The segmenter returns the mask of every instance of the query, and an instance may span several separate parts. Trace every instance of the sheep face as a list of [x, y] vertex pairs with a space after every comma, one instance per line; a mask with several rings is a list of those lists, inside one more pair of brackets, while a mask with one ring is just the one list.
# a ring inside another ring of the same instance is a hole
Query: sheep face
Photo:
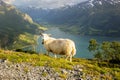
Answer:
[[49, 39], [50, 35], [51, 34], [41, 34], [42, 42], [43, 45], [44, 43], [44, 41], [48, 39]]

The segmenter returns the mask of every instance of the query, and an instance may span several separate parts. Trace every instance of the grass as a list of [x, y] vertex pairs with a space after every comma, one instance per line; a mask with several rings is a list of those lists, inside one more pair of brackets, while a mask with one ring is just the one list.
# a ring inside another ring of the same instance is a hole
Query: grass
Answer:
[[[32, 54], [20, 52], [14, 52], [10, 51], [12, 52], [7, 51], [7, 52], [3, 50], [0, 50], [0, 59], [6, 59], [11, 62], [14, 63], [23, 63], [25, 62], [30, 63], [34, 66], [48, 66], [54, 68], [58, 73], [62, 67], [64, 69], [72, 70], [75, 65], [80, 65], [83, 70], [84, 73], [91, 75], [96, 76], [97, 79], [98, 77], [99, 79], [100, 75], [103, 80], [109, 78], [109, 80], [112, 80], [114, 76], [114, 78], [120, 80], [120, 75], [119, 77], [120, 71], [120, 64], [119, 67], [111, 68], [108, 66], [100, 66], [98, 65], [98, 61], [94, 60], [90, 60], [78, 58], [73, 58], [73, 62], [66, 61], [64, 58], [58, 58], [56, 59], [53, 57], [48, 56], [41, 53], [42, 54]], [[67, 76], [65, 75], [59, 75], [64, 78]], [[28, 71], [27, 68], [25, 69], [26, 73]], [[108, 75], [110, 74], [113, 76]], [[108, 64], [107, 62], [106, 64]], [[100, 65], [100, 62], [99, 63]], [[102, 75], [104, 76], [101, 76]]]
[[59, 76], [62, 78], [66, 79], [67, 78], [67, 74], [62, 74], [62, 72]]

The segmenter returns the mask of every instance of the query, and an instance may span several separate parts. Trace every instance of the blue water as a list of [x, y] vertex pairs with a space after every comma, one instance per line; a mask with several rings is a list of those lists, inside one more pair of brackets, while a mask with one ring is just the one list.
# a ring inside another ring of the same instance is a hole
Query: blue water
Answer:
[[[80, 58], [93, 58], [93, 57], [92, 53], [89, 52], [87, 48], [88, 48], [90, 38], [91, 39], [95, 39], [99, 42], [106, 41], [120, 41], [120, 38], [117, 38], [113, 37], [115, 38], [109, 37], [104, 37], [98, 36], [100, 37], [96, 36], [83, 36], [71, 34], [70, 33], [61, 31], [60, 29], [55, 27], [56, 28], [52, 27], [54, 28], [51, 28], [47, 31], [44, 33], [52, 34], [52, 37], [57, 38], [68, 38], [74, 41], [76, 45], [77, 52], [75, 56], [75, 57]], [[44, 47], [41, 43], [42, 42], [40, 37], [38, 41], [39, 43], [39, 45], [37, 49], [37, 52], [41, 53], [46, 52], [45, 48]]]

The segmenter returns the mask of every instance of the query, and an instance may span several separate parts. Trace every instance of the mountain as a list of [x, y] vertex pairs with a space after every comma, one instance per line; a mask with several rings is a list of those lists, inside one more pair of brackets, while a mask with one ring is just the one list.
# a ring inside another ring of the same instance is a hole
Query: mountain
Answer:
[[[20, 47], [33, 43], [33, 37], [35, 36], [33, 36], [36, 32], [36, 30], [40, 28], [40, 24], [39, 26], [38, 24], [33, 22], [32, 18], [28, 15], [24, 13], [23, 13], [18, 10], [13, 6], [9, 4], [7, 4], [4, 2], [0, 0], [0, 47], [5, 48], [14, 48], [12, 47], [16, 48]], [[28, 40], [29, 39], [31, 40]]]
[[43, 9], [34, 7], [22, 8], [20, 7], [18, 8], [25, 12], [29, 14], [33, 19], [33, 20], [42, 24], [47, 25], [45, 24], [59, 26], [61, 28], [65, 31], [70, 31], [68, 32], [75, 33], [81, 35], [96, 35], [103, 36], [120, 37], [120, 18], [120, 0], [89, 0], [84, 2], [83, 2], [73, 6], [68, 6], [56, 9]]

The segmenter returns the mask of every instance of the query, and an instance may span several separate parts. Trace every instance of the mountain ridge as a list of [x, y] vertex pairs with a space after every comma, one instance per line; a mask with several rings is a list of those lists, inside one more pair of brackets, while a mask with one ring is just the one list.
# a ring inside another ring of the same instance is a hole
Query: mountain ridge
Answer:
[[[120, 0], [89, 0], [91, 1], [86, 1], [73, 6], [67, 6], [62, 8], [56, 9], [52, 9], [46, 10], [37, 8], [33, 8], [21, 9], [23, 11], [27, 13], [32, 17], [34, 21], [38, 22], [44, 25], [49, 24], [47, 25], [52, 25], [59, 26], [64, 30], [70, 31], [70, 32], [79, 34], [80, 35], [95, 35], [104, 36], [119, 37], [120, 31], [120, 27], [119, 29], [120, 23], [119, 24], [120, 16]], [[62, 26], [64, 27], [61, 27]]]

